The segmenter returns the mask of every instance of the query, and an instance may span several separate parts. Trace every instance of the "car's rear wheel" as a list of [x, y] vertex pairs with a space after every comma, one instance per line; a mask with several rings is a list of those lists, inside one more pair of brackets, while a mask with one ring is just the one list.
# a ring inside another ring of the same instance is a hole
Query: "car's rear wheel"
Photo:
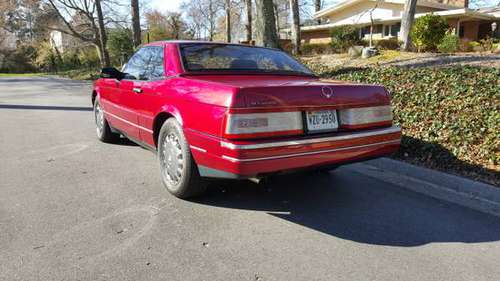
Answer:
[[206, 189], [207, 184], [201, 177], [192, 157], [189, 146], [183, 133], [182, 126], [173, 118], [169, 118], [162, 126], [159, 133], [158, 142], [158, 157], [160, 164], [160, 169], [162, 181], [167, 190], [172, 194], [177, 197], [186, 199], [192, 197], [202, 194]]
[[96, 99], [94, 103], [94, 114], [95, 118], [96, 128], [97, 137], [102, 141], [108, 143], [113, 143], [118, 141], [120, 137], [118, 134], [112, 132], [110, 127], [106, 119], [105, 120], [104, 112], [100, 104], [98, 99]]

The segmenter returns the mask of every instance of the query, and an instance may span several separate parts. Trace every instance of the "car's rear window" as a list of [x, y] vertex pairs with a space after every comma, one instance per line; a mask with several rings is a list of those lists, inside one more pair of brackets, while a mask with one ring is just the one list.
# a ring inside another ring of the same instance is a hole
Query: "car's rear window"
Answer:
[[185, 69], [189, 71], [240, 71], [270, 73], [294, 73], [308, 75], [314, 75], [311, 71], [287, 54], [278, 50], [273, 49], [238, 45], [214, 44], [187, 43], [180, 45], [182, 58]]

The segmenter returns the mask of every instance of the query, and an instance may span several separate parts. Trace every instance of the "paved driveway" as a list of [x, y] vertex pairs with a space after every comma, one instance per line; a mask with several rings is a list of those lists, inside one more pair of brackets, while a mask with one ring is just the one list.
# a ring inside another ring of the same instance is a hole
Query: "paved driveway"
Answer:
[[96, 138], [89, 98], [90, 84], [54, 78], [2, 78], [0, 85], [0, 280], [500, 280], [500, 219], [455, 205], [420, 195], [374, 178], [367, 177], [347, 166], [325, 175], [310, 176], [298, 175], [273, 180], [264, 186], [245, 182], [218, 182], [211, 184], [207, 196], [192, 202], [179, 200], [168, 194], [161, 185], [155, 155], [127, 141], [114, 145], [99, 143]]

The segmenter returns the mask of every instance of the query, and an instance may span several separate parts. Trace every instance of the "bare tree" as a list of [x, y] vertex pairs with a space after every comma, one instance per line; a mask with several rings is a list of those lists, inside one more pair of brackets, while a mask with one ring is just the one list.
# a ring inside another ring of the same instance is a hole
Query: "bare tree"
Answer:
[[167, 32], [172, 39], [181, 39], [186, 31], [186, 25], [184, 21], [182, 20], [182, 16], [180, 13], [174, 12], [169, 12], [167, 15], [166, 20], [167, 28]]
[[278, 7], [278, 3], [275, 1], [273, 1], [273, 9], [275, 20], [275, 25], [276, 33], [279, 34], [280, 30], [280, 12]]
[[376, 9], [378, 7], [379, 1], [377, 0], [373, 8], [369, 10], [370, 22], [370, 32], [369, 43], [369, 47], [373, 47], [373, 34], [374, 24], [373, 13]]
[[246, 13], [247, 17], [246, 22], [246, 41], [248, 41], [250, 43], [252, 39], [252, 0], [245, 0], [246, 8]]
[[290, 4], [292, 15], [292, 22], [291, 31], [292, 35], [293, 53], [296, 55], [300, 54], [300, 45], [301, 41], [300, 32], [300, 16], [299, 9], [298, 0], [290, 0]]
[[186, 14], [187, 19], [192, 23], [190, 27], [198, 29], [194, 32], [198, 34], [197, 38], [206, 37], [201, 34], [206, 34], [207, 39], [211, 41], [213, 40], [217, 30], [217, 21], [219, 18], [221, 13], [220, 0], [187, 0], [182, 4], [181, 8]]
[[101, 64], [105, 67], [109, 67], [110, 65], [110, 60], [109, 53], [107, 49], [107, 37], [104, 22], [104, 18], [102, 10], [101, 1], [102, 0], [95, 0], [95, 4], [97, 16], [98, 28], [99, 39], [98, 41], [100, 46], [101, 52]]
[[257, 16], [257, 22], [258, 35], [256, 38], [257, 44], [262, 46], [274, 48], [279, 48], [279, 41], [276, 30], [276, 29], [273, 0], [256, 0]]
[[[109, 55], [106, 46], [107, 39], [104, 21], [104, 17], [100, 0], [82, 0], [78, 1], [68, 0], [47, 0], [50, 5], [54, 10], [64, 27], [54, 26], [48, 28], [67, 34], [84, 42], [90, 43], [95, 46], [98, 52], [102, 68], [103, 67], [109, 66]], [[66, 18], [72, 18], [70, 20]]]
[[141, 43], [141, 34], [140, 17], [139, 0], [131, 0], [131, 9], [132, 23], [133, 43], [134, 47], [137, 48]]
[[402, 49], [402, 50], [407, 51], [410, 49], [411, 45], [410, 33], [414, 20], [416, 8], [417, 0], [406, 0], [404, 7], [403, 15], [402, 19], [401, 28], [401, 38], [403, 42]]

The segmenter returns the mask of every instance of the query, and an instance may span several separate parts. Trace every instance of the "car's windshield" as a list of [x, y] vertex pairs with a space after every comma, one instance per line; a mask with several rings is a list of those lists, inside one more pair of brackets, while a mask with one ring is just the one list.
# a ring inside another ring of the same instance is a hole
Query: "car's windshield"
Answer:
[[276, 73], [310, 75], [314, 75], [310, 70], [285, 53], [277, 50], [255, 47], [237, 45], [215, 44], [186, 43], [180, 45], [182, 58], [184, 66], [187, 71], [242, 71], [262, 73]]

